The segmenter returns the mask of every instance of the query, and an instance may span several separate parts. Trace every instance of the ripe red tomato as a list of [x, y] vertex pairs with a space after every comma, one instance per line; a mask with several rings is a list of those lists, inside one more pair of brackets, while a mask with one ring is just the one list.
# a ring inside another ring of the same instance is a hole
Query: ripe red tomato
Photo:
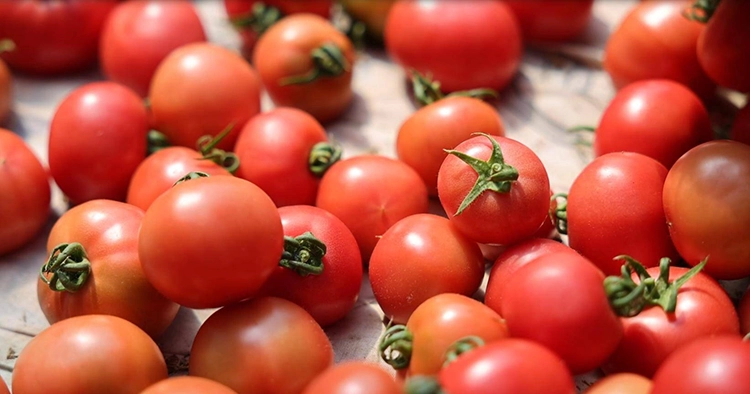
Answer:
[[0, 1], [0, 39], [11, 39], [15, 44], [15, 50], [0, 54], [0, 58], [6, 61], [11, 68], [22, 72], [46, 75], [62, 74], [80, 71], [93, 65], [96, 59], [100, 34], [105, 20], [110, 12], [118, 3], [114, 0], [102, 0], [32, 1]]
[[139, 256], [147, 277], [157, 290], [173, 301], [191, 308], [215, 308], [254, 296], [278, 264], [283, 248], [283, 230], [278, 212], [269, 197], [256, 186], [242, 179], [226, 176], [217, 176], [188, 180], [170, 189], [154, 201], [146, 212], [139, 235]]
[[730, 134], [730, 139], [737, 141], [750, 145], [750, 105], [746, 105], [737, 113], [733, 122]]
[[717, 279], [738, 279], [750, 275], [750, 226], [750, 207], [747, 203], [750, 199], [750, 146], [734, 141], [724, 140], [704, 143], [692, 149], [679, 159], [670, 170], [664, 185], [664, 208], [672, 240], [680, 254], [689, 265], [694, 266], [706, 257], [710, 256], [704, 271]]
[[161, 352], [155, 342], [135, 325], [119, 317], [104, 315], [88, 315], [70, 318], [50, 326], [33, 338], [22, 350], [14, 366], [12, 385], [13, 392], [19, 394], [55, 393], [66, 394], [90, 394], [105, 393], [122, 394], [137, 393], [154, 383], [167, 378], [167, 368]]
[[415, 69], [422, 74], [429, 75], [441, 83], [441, 90], [451, 92], [476, 88], [487, 88], [502, 90], [512, 81], [518, 69], [522, 53], [521, 30], [513, 13], [505, 2], [493, 0], [437, 1], [421, 1], [399, 0], [392, 7], [387, 18], [384, 33], [386, 49], [395, 62], [407, 69]]
[[146, 157], [147, 133], [149, 129], [148, 115], [140, 97], [131, 90], [115, 82], [94, 82], [79, 87], [67, 96], [58, 107], [51, 122], [48, 148], [50, 172], [56, 183], [74, 205], [95, 199], [125, 200], [130, 179], [137, 167]]
[[198, 139], [205, 135], [216, 135], [230, 125], [234, 125], [233, 130], [218, 144], [219, 148], [226, 150], [233, 148], [240, 130], [249, 119], [260, 112], [261, 81], [256, 72], [241, 56], [227, 49], [208, 43], [193, 43], [181, 47], [173, 51], [160, 63], [153, 77], [149, 93], [153, 127], [167, 136], [172, 144], [195, 148]]
[[744, 92], [750, 91], [750, 76], [747, 72], [750, 67], [750, 57], [744, 48], [750, 48], [750, 28], [745, 17], [750, 13], [750, 3], [744, 0], [724, 0], [716, 6], [715, 11], [698, 40], [697, 47], [697, 56], [704, 71], [719, 85]]
[[209, 317], [199, 329], [192, 346], [189, 370], [189, 374], [214, 380], [240, 393], [272, 394], [277, 393], [297, 393], [302, 391], [308, 383], [333, 364], [333, 349], [325, 333], [310, 315], [300, 307], [286, 300], [270, 297], [262, 297], [224, 307]]
[[353, 92], [351, 86], [352, 73], [355, 61], [355, 50], [350, 40], [329, 22], [321, 17], [310, 14], [295, 14], [284, 18], [273, 26], [260, 37], [253, 53], [253, 63], [257, 68], [266, 90], [276, 105], [296, 108], [306, 111], [322, 123], [336, 119], [348, 108], [353, 98]]
[[32, 240], [41, 230], [49, 218], [51, 193], [48, 174], [35, 154], [22, 138], [8, 130], [0, 128], [0, 190], [4, 190], [0, 195], [0, 240], [0, 256], [22, 247]]
[[172, 394], [176, 393], [185, 394], [237, 394], [237, 392], [217, 382], [204, 378], [192, 376], [176, 376], [158, 382], [150, 386], [139, 394]]
[[132, 0], [119, 4], [108, 17], [102, 32], [99, 55], [102, 71], [107, 78], [131, 88], [142, 97], [147, 96], [152, 77], [158, 65], [171, 51], [189, 43], [206, 41], [206, 37], [200, 20], [191, 1], [172, 1]]
[[667, 168], [671, 167], [678, 158], [695, 146], [713, 139], [713, 133], [708, 113], [699, 98], [685, 86], [669, 79], [637, 81], [620, 90], [603, 113], [600, 123], [596, 130], [594, 149], [596, 155], [601, 156], [608, 153], [625, 151], [640, 153], [657, 160]]
[[579, 37], [587, 29], [592, 14], [593, 0], [557, 0], [553, 1], [545, 0], [515, 0], [507, 2], [518, 20], [523, 36], [524, 41], [533, 43], [560, 42], [570, 41]]
[[472, 134], [479, 132], [491, 135], [504, 136], [505, 132], [502, 119], [496, 109], [490, 105], [478, 99], [467, 97], [455, 96], [445, 98], [421, 108], [407, 119], [399, 128], [396, 144], [396, 148], [399, 159], [405, 162], [418, 172], [428, 188], [430, 195], [437, 196], [437, 179], [439, 169], [446, 156], [444, 149], [451, 149], [465, 140], [471, 138]]
[[403, 394], [402, 384], [398, 382], [386, 371], [378, 365], [373, 363], [360, 361], [348, 361], [336, 365], [326, 370], [317, 376], [305, 389], [301, 394], [349, 394], [353, 393], [362, 394]]
[[586, 394], [650, 394], [653, 385], [651, 380], [640, 375], [629, 373], [619, 373], [610, 375], [598, 380], [586, 390]]

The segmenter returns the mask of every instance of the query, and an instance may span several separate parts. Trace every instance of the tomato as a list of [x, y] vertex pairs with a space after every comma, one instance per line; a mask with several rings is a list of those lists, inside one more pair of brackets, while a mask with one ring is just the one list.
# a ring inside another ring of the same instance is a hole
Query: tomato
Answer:
[[395, 223], [401, 219], [414, 214], [427, 212], [429, 204], [427, 190], [416, 171], [401, 161], [378, 155], [361, 155], [337, 162], [325, 174], [321, 180], [316, 201], [317, 206], [334, 214], [346, 224], [356, 238], [364, 262], [368, 262], [379, 237]]
[[314, 205], [318, 190], [320, 179], [325, 172], [340, 156], [341, 150], [329, 142], [324, 128], [309, 113], [293, 108], [277, 108], [268, 112], [257, 115], [248, 122], [241, 131], [234, 150], [240, 162], [237, 175], [261, 187], [272, 199], [277, 206], [300, 205]]
[[175, 393], [186, 394], [237, 394], [237, 392], [217, 382], [205, 378], [190, 376], [177, 376], [157, 382], [140, 393], [141, 394], [171, 394]]
[[355, 61], [355, 50], [350, 40], [329, 22], [321, 17], [310, 14], [295, 14], [284, 18], [273, 26], [260, 37], [253, 53], [253, 63], [257, 68], [267, 92], [277, 106], [294, 107], [309, 113], [322, 123], [336, 119], [348, 108], [354, 96], [351, 85], [352, 73]]
[[677, 351], [663, 362], [653, 379], [653, 394], [706, 394], [710, 393], [737, 394], [750, 392], [750, 382], [747, 378], [746, 372], [750, 366], [750, 344], [736, 337], [713, 337], [694, 341]]
[[48, 175], [38, 158], [22, 138], [8, 130], [0, 128], [0, 190], [4, 190], [0, 195], [0, 237], [3, 241], [0, 245], [0, 256], [20, 248], [30, 242], [41, 230], [49, 218], [51, 193]]
[[635, 82], [620, 90], [604, 112], [596, 132], [594, 143], [595, 155], [600, 156], [608, 153], [625, 151], [640, 153], [657, 160], [669, 169], [679, 157], [693, 147], [714, 138], [708, 113], [699, 98], [685, 86], [669, 80], [662, 79], [639, 81]]
[[608, 40], [603, 61], [605, 70], [609, 73], [616, 88], [620, 89], [633, 82], [646, 79], [670, 79], [687, 86], [702, 97], [710, 96], [716, 85], [706, 76], [699, 63], [697, 53], [697, 43], [704, 26], [698, 23], [688, 20], [683, 14], [690, 1], [679, 1], [649, 1], [638, 3], [611, 35]]
[[0, 394], [10, 394], [10, 392], [6, 384], [3, 380], [4, 379], [0, 378]]
[[451, 149], [465, 140], [471, 138], [472, 134], [479, 132], [491, 135], [504, 136], [505, 132], [502, 119], [494, 107], [478, 99], [458, 96], [440, 99], [434, 103], [421, 108], [407, 119], [399, 128], [396, 144], [396, 148], [399, 159], [408, 164], [418, 172], [427, 186], [431, 196], [437, 196], [437, 179], [439, 169], [446, 156], [444, 149]]
[[156, 344], [148, 335], [131, 323], [118, 317], [105, 315], [87, 315], [70, 318], [50, 326], [36, 336], [24, 347], [15, 363], [12, 382], [12, 391], [17, 394], [54, 393], [66, 394], [127, 393], [137, 393], [154, 383], [167, 378], [167, 368], [161, 352]]
[[537, 0], [513, 0], [507, 2], [517, 19], [523, 34], [524, 41], [535, 43], [572, 41], [582, 35], [588, 26], [592, 16], [593, 0], [565, 0], [561, 1]]
[[[445, 158], [439, 170], [437, 184], [439, 198], [442, 206], [450, 219], [462, 233], [479, 243], [509, 245], [532, 236], [539, 228], [549, 213], [550, 191], [549, 179], [545, 168], [538, 156], [528, 147], [517, 141], [504, 137], [483, 135], [470, 138], [455, 147], [452, 153]], [[459, 155], [467, 155], [472, 164], [464, 161]]]
[[699, 37], [697, 45], [697, 56], [704, 71], [719, 85], [744, 92], [750, 92], [750, 77], [746, 72], [750, 67], [750, 57], [746, 51], [739, 48], [750, 48], [750, 29], [744, 17], [750, 13], [750, 4], [743, 0], [724, 0], [719, 4]]
[[65, 98], [56, 110], [50, 126], [48, 153], [50, 172], [56, 183], [72, 203], [76, 204], [95, 199], [125, 200], [130, 179], [136, 168], [146, 157], [147, 134], [149, 127], [147, 111], [138, 95], [128, 88], [113, 82], [93, 82], [77, 88]]
[[747, 203], [750, 198], [750, 146], [733, 141], [724, 140], [705, 143], [690, 150], [676, 162], [669, 172], [664, 185], [664, 208], [671, 236], [678, 251], [688, 264], [694, 266], [706, 257], [710, 256], [704, 271], [717, 279], [738, 279], [750, 275], [750, 226], [750, 207]]
[[[12, 75], [5, 62], [0, 59], [0, 125], [6, 121], [11, 112], [13, 100], [13, 94]], [[0, 54], [10, 48], [14, 47], [14, 44], [11, 44], [7, 41], [0, 39]]]
[[741, 142], [750, 145], [750, 105], [746, 104], [736, 115], [735, 119], [734, 119], [730, 133], [730, 139]]
[[286, 300], [270, 297], [263, 297], [227, 306], [212, 314], [199, 329], [192, 346], [189, 370], [189, 375], [207, 378], [223, 384], [239, 393], [300, 393], [308, 383], [333, 364], [333, 349], [325, 333], [310, 315], [298, 306]]
[[365, 32], [367, 36], [382, 43], [386, 20], [391, 8], [397, 0], [382, 0], [378, 1], [362, 0], [342, 0], [341, 3], [347, 13], [355, 20], [363, 23], [365, 27]]
[[188, 180], [170, 189], [155, 200], [146, 212], [139, 235], [139, 256], [147, 277], [157, 290], [173, 301], [190, 308], [215, 308], [254, 296], [278, 264], [283, 248], [283, 231], [278, 211], [268, 196], [250, 182], [229, 176], [216, 176]]
[[740, 321], [741, 333], [743, 335], [747, 335], [750, 331], [750, 292], [746, 290], [741, 299], [737, 308], [738, 313]]
[[107, 19], [102, 32], [99, 57], [102, 70], [107, 78], [129, 87], [143, 97], [147, 96], [152, 77], [158, 65], [171, 51], [189, 43], [207, 41], [201, 22], [193, 5], [188, 1], [167, 1], [137, 0], [124, 2], [118, 5]]
[[596, 381], [590, 388], [586, 390], [586, 394], [650, 394], [653, 385], [651, 380], [645, 377], [636, 374], [628, 373], [619, 373], [610, 375]]
[[326, 370], [317, 376], [305, 389], [301, 394], [348, 394], [352, 393], [363, 394], [403, 394], [402, 385], [395, 380], [391, 375], [378, 365], [373, 363], [361, 361], [348, 361], [336, 365]]
[[240, 130], [249, 119], [260, 112], [261, 82], [256, 71], [239, 55], [229, 50], [210, 43], [195, 43], [185, 45], [171, 52], [159, 65], [154, 73], [149, 93], [154, 128], [165, 134], [172, 144], [194, 148], [199, 138], [205, 135], [216, 135], [227, 127], [233, 125], [233, 130], [219, 143], [218, 147], [225, 150], [231, 150], [235, 143]]
[[[356, 240], [344, 223], [329, 212], [316, 207], [299, 205], [279, 208], [279, 212], [285, 236], [292, 239], [285, 239], [285, 252], [281, 258], [282, 262], [261, 288], [259, 294], [284, 298], [302, 307], [323, 327], [327, 326], [343, 318], [354, 306], [359, 294], [363, 273], [361, 257]], [[309, 232], [311, 237], [304, 235]]]

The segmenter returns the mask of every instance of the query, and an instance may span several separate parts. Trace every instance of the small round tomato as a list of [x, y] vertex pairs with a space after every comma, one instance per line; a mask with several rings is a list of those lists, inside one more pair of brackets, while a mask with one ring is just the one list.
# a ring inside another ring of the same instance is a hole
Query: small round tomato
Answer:
[[167, 368], [159, 347], [147, 334], [131, 323], [118, 317], [105, 315], [86, 315], [63, 320], [47, 328], [36, 336], [24, 347], [15, 363], [12, 382], [12, 392], [19, 394], [55, 393], [66, 394], [90, 394], [105, 393], [121, 394], [138, 393], [154, 383], [167, 378]]
[[653, 385], [651, 380], [643, 376], [631, 373], [619, 373], [610, 375], [598, 380], [586, 390], [586, 394], [650, 394]]
[[50, 212], [51, 191], [47, 172], [37, 157], [24, 140], [9, 130], [0, 128], [0, 190], [4, 190], [0, 195], [0, 238], [0, 256], [15, 250], [25, 245], [33, 239], [47, 222]]
[[750, 146], [750, 105], [746, 104], [737, 114], [733, 122], [730, 134], [730, 138], [735, 141], [742, 142]]
[[697, 56], [704, 71], [716, 82], [721, 86], [744, 92], [750, 92], [750, 76], [747, 72], [750, 67], [750, 57], [744, 48], [750, 48], [750, 28], [745, 17], [750, 13], [750, 3], [744, 0], [722, 0], [716, 7], [716, 9], [699, 37], [697, 45]]
[[143, 97], [147, 96], [152, 77], [158, 65], [171, 51], [189, 43], [206, 41], [206, 37], [200, 20], [192, 3], [188, 1], [165, 1], [137, 0], [119, 3], [109, 16], [101, 34], [99, 57], [103, 73], [109, 79], [127, 86]]
[[277, 393], [299, 393], [317, 376], [333, 364], [333, 349], [325, 333], [310, 315], [300, 307], [286, 300], [270, 297], [262, 297], [224, 307], [210, 316], [199, 329], [192, 346], [189, 370], [189, 374], [214, 380], [240, 393], [272, 394]]
[[525, 42], [537, 43], [570, 41], [580, 36], [587, 28], [591, 19], [594, 0], [516, 0], [507, 2], [518, 20]]
[[390, 374], [377, 364], [359, 361], [348, 361], [336, 365], [326, 370], [317, 376], [305, 389], [301, 394], [349, 394], [353, 393], [362, 394], [403, 394], [402, 384], [396, 381]]
[[176, 376], [158, 382], [150, 386], [139, 394], [172, 394], [176, 393], [185, 394], [237, 394], [237, 392], [217, 382], [204, 378], [192, 376]]
[[502, 119], [496, 109], [490, 105], [478, 99], [468, 97], [456, 96], [442, 99], [421, 108], [407, 119], [400, 127], [397, 138], [396, 147], [398, 157], [417, 171], [422, 178], [432, 196], [437, 196], [437, 178], [440, 167], [446, 156], [445, 149], [450, 149], [479, 132], [491, 135], [504, 136], [505, 132]]

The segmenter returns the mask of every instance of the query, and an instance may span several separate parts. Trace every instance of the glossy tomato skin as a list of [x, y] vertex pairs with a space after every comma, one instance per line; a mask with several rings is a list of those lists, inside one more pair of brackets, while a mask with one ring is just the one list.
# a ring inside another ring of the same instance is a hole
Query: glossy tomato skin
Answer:
[[750, 237], [750, 206], [746, 203], [750, 197], [750, 146], [734, 141], [724, 140], [705, 143], [690, 150], [676, 162], [668, 174], [664, 186], [664, 208], [671, 236], [677, 249], [688, 264], [694, 266], [710, 255], [703, 271], [717, 279], [738, 279], [750, 275], [750, 245], [747, 241]]
[[217, 135], [228, 126], [234, 125], [233, 129], [217, 146], [222, 149], [232, 150], [240, 130], [249, 119], [260, 112], [260, 104], [261, 82], [255, 69], [239, 55], [229, 50], [210, 43], [194, 43], [185, 45], [171, 52], [157, 67], [149, 90], [153, 127], [166, 135], [172, 144], [194, 148], [199, 138], [205, 135]]
[[399, 128], [396, 144], [398, 158], [408, 164], [418, 172], [428, 188], [431, 196], [437, 196], [437, 178], [439, 169], [446, 156], [444, 149], [450, 149], [479, 132], [491, 135], [505, 136], [505, 132], [502, 119], [496, 109], [490, 105], [478, 99], [459, 96], [445, 98], [421, 108], [407, 119]]
[[172, 1], [132, 0], [118, 4], [108, 17], [101, 34], [99, 57], [102, 70], [107, 78], [129, 87], [143, 97], [147, 97], [151, 79], [158, 65], [171, 51], [189, 43], [206, 41], [206, 36], [195, 8], [189, 1]]
[[241, 179], [225, 176], [215, 176], [190, 180], [175, 186], [155, 200], [146, 212], [139, 235], [139, 256], [148, 280], [166, 297], [182, 305], [193, 308], [211, 308], [218, 307], [254, 296], [277, 265], [283, 249], [283, 232], [279, 214], [269, 197], [253, 184]]
[[241, 130], [234, 151], [241, 163], [236, 175], [257, 185], [269, 195], [277, 206], [302, 205], [314, 205], [317, 194], [320, 178], [311, 171], [309, 160], [312, 148], [318, 143], [328, 141], [325, 130], [312, 116], [301, 110], [293, 108], [278, 108], [255, 116]]
[[693, 147], [713, 139], [713, 133], [708, 113], [699, 98], [693, 92], [683, 85], [669, 79], [637, 81], [621, 89], [607, 107], [597, 128], [594, 143], [594, 150], [597, 157], [609, 153], [625, 151], [640, 153], [657, 160], [669, 169], [679, 157]]
[[651, 380], [643, 376], [631, 373], [619, 373], [610, 375], [598, 380], [590, 388], [586, 390], [586, 394], [650, 394], [653, 384]]
[[750, 5], [747, 1], [739, 0], [726, 0], [719, 4], [698, 40], [697, 49], [698, 58], [703, 69], [716, 83], [722, 86], [744, 92], [750, 91], [750, 75], [746, 72], [750, 67], [750, 57], [746, 51], [738, 48], [750, 48], [750, 27], [747, 26], [745, 17], [750, 13]]
[[0, 125], [4, 124], [8, 118], [12, 109], [13, 97], [12, 75], [6, 63], [0, 59]]
[[434, 296], [444, 293], [455, 293], [470, 296], [478, 289], [484, 274], [484, 261], [478, 245], [460, 233], [450, 221], [440, 216], [429, 214], [417, 214], [402, 219], [385, 232], [373, 251], [369, 267], [369, 275], [374, 295], [385, 315], [396, 323], [406, 323], [413, 312], [419, 305]]
[[566, 0], [560, 1], [538, 0], [512, 0], [507, 2], [518, 20], [525, 42], [538, 43], [561, 42], [571, 41], [581, 36], [588, 26], [591, 19], [593, 4], [594, 0]]
[[0, 237], [3, 241], [0, 245], [0, 257], [25, 245], [33, 239], [47, 222], [50, 212], [51, 191], [47, 172], [38, 158], [22, 138], [8, 130], [0, 128], [0, 190], [4, 191], [0, 196]]
[[0, 37], [10, 39], [15, 43], [15, 50], [0, 54], [0, 58], [6, 61], [11, 68], [22, 72], [43, 75], [59, 75], [84, 70], [95, 63], [100, 35], [104, 22], [110, 12], [118, 3], [114, 0], [74, 0], [70, 1], [0, 1]]
[[397, 221], [408, 216], [428, 211], [429, 201], [426, 187], [416, 171], [401, 161], [378, 155], [361, 155], [340, 161], [333, 165], [321, 179], [315, 205], [332, 213], [344, 222], [356, 238], [364, 262], [368, 261], [380, 236]]
[[353, 393], [362, 394], [403, 394], [402, 384], [396, 381], [391, 374], [378, 365], [373, 363], [361, 361], [348, 361], [336, 365], [326, 370], [317, 376], [305, 389], [301, 394], [349, 394]]
[[[721, 335], [731, 335], [739, 337], [739, 322], [733, 304], [725, 292], [717, 282], [701, 271], [679, 289], [675, 313], [668, 314], [658, 307], [652, 307], [645, 309], [637, 316], [621, 319], [624, 329], [624, 335], [617, 349], [602, 367], [605, 373], [632, 372], [651, 378], [662, 362], [676, 350], [687, 344], [700, 338]], [[684, 274], [689, 270], [679, 267], [670, 267], [670, 280], [675, 280]], [[647, 270], [651, 277], [656, 278], [659, 274], [659, 267], [654, 267]]]
[[192, 376], [176, 376], [158, 382], [150, 386], [139, 394], [171, 394], [175, 393], [186, 394], [237, 394], [237, 392], [217, 382], [204, 378]]
[[331, 344], [324, 332], [311, 316], [301, 308], [289, 301], [272, 297], [262, 297], [224, 307], [209, 317], [200, 328], [192, 345], [189, 374], [214, 380], [240, 393], [300, 393], [310, 381], [333, 364], [333, 352]]
[[[132, 323], [117, 317], [105, 315], [87, 315], [67, 319], [50, 326], [31, 340], [21, 352], [15, 364], [12, 383], [12, 392], [20, 394], [53, 393], [68, 394], [83, 394], [108, 393], [121, 394], [137, 393], [154, 383], [167, 378], [167, 368], [161, 352], [155, 342], [146, 334]], [[63, 353], [66, 357], [55, 357]]]
[[[316, 15], [310, 14], [296, 14], [285, 17], [275, 24], [260, 37], [253, 53], [253, 63], [256, 67], [266, 89], [276, 106], [293, 107], [309, 113], [321, 123], [325, 123], [340, 117], [349, 106], [354, 96], [351, 83], [356, 54], [352, 42], [328, 21]], [[347, 64], [342, 73], [335, 76], [322, 76], [311, 82], [291, 84], [286, 84], [286, 78], [307, 75], [314, 71], [314, 63], [310, 53], [325, 44], [332, 44], [339, 49]]]
[[387, 18], [384, 33], [386, 49], [394, 61], [406, 69], [414, 69], [439, 81], [442, 91], [449, 92], [478, 88], [488, 88], [501, 90], [510, 84], [519, 66], [522, 53], [522, 40], [519, 25], [511, 10], [504, 2], [492, 0], [450, 1], [421, 1], [399, 0], [392, 7]]
[[56, 183], [74, 205], [94, 199], [107, 199], [124, 201], [132, 174], [146, 156], [146, 138], [149, 128], [147, 111], [139, 96], [129, 89], [115, 82], [94, 82], [79, 87], [67, 96], [57, 108], [50, 127], [48, 151], [50, 172]]
[[746, 105], [737, 113], [733, 122], [730, 134], [730, 138], [735, 141], [742, 142], [750, 146], [750, 105]]

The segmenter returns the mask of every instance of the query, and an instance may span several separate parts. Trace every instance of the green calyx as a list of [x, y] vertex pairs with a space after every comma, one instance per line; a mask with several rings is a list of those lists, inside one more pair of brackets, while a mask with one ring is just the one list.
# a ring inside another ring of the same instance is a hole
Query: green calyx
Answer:
[[694, 0], [688, 9], [683, 12], [683, 16], [689, 20], [694, 21], [706, 24], [710, 20], [719, 4], [721, 0]]
[[0, 53], [13, 51], [16, 47], [14, 42], [12, 40], [8, 39], [4, 39], [0, 40]]
[[311, 83], [321, 78], [329, 78], [336, 77], [350, 71], [351, 65], [342, 52], [340, 48], [333, 43], [327, 43], [313, 50], [310, 55], [313, 63], [313, 69], [309, 72], [305, 74], [287, 77], [279, 81], [280, 86]]
[[317, 177], [322, 177], [331, 166], [341, 159], [343, 151], [340, 145], [327, 142], [319, 142], [313, 146], [309, 154], [308, 163], [310, 171]]
[[445, 356], [445, 360], [443, 366], [444, 367], [456, 360], [459, 356], [465, 353], [475, 349], [479, 347], [484, 346], [485, 342], [481, 337], [475, 336], [468, 336], [459, 339], [450, 346], [446, 352]]
[[150, 155], [160, 150], [171, 146], [169, 140], [166, 135], [157, 130], [152, 130], [148, 131], [147, 138], [147, 155]]
[[240, 30], [249, 28], [259, 35], [263, 34], [269, 28], [284, 16], [278, 8], [267, 5], [262, 2], [255, 3], [250, 12], [234, 18], [230, 19], [230, 21], [234, 27]]
[[216, 147], [232, 130], [235, 124], [231, 123], [216, 136], [206, 135], [200, 138], [197, 142], [197, 147], [202, 156], [199, 160], [207, 160], [212, 161], [234, 175], [240, 164], [238, 157], [234, 153], [225, 151]]
[[424, 75], [413, 69], [411, 70], [412, 80], [412, 86], [414, 97], [421, 106], [425, 106], [431, 104], [444, 98], [460, 96], [463, 97], [471, 97], [479, 99], [494, 98], [498, 98], [498, 92], [492, 89], [486, 88], [481, 88], [455, 92], [447, 95], [442, 92], [440, 88], [440, 82], [431, 80], [431, 77]]
[[408, 379], [404, 386], [404, 392], [407, 394], [447, 394], [442, 388], [436, 378], [431, 376], [418, 375]]
[[398, 324], [387, 328], [379, 343], [379, 353], [382, 360], [397, 370], [403, 369], [409, 366], [412, 353], [413, 341], [413, 336], [406, 326]]
[[55, 247], [52, 251], [48, 260], [40, 269], [40, 278], [51, 290], [60, 291], [76, 292], [84, 286], [91, 272], [91, 265], [84, 248], [80, 243], [64, 243]]
[[551, 211], [551, 218], [554, 224], [556, 229], [559, 233], [564, 235], [568, 233], [567, 212], [567, 202], [568, 194], [564, 193], [557, 193], [552, 195], [551, 200], [556, 202], [556, 207], [554, 211]]
[[197, 171], [193, 171], [178, 179], [173, 185], [173, 187], [179, 184], [195, 179], [201, 178], [205, 178], [209, 177], [209, 174], [202, 172]]
[[327, 246], [309, 231], [297, 237], [284, 236], [284, 249], [279, 265], [292, 270], [301, 276], [314, 275], [318, 275], [322, 274], [324, 269], [323, 258], [327, 251]]

